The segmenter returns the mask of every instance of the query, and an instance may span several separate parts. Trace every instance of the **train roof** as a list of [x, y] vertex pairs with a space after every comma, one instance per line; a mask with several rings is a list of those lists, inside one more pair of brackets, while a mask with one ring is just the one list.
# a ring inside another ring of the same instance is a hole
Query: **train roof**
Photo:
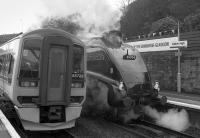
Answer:
[[47, 28], [45, 29], [39, 29], [27, 32], [23, 34], [19, 35], [16, 37], [0, 45], [1, 46], [17, 38], [21, 38], [31, 36], [31, 35], [40, 37], [51, 36], [62, 35], [66, 36], [66, 37], [71, 39], [73, 42], [73, 43], [77, 44], [84, 45], [84, 44], [80, 39], [73, 35], [65, 31], [59, 29]]
[[38, 36], [37, 35], [42, 37], [47, 36], [62, 35], [64, 35], [69, 38], [75, 43], [82, 44], [83, 46], [83, 43], [80, 39], [73, 35], [65, 31], [58, 29], [51, 28], [48, 28], [44, 29], [39, 29], [28, 32], [24, 34], [23, 33], [21, 37], [25, 37], [30, 35], [34, 35]]

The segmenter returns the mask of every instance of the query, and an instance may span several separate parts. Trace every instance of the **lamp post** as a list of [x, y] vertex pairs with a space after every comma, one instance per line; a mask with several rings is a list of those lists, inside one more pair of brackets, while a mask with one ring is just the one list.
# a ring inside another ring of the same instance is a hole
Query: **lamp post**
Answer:
[[177, 48], [178, 51], [175, 53], [175, 57], [176, 56], [178, 57], [178, 61], [177, 76], [177, 92], [180, 93], [181, 93], [181, 64], [180, 59], [182, 54], [181, 52], [181, 48], [187, 47], [187, 41], [180, 41], [180, 34], [179, 25], [179, 21], [178, 24], [178, 41], [174, 42], [172, 42], [170, 48]]
[[177, 78], [177, 92], [180, 93], [181, 93], [181, 73], [180, 60], [181, 52], [179, 47], [178, 49], [177, 55], [178, 57], [178, 65]]
[[179, 57], [178, 58], [178, 62], [177, 77], [177, 92], [180, 93], [181, 93], [181, 64], [180, 59], [182, 54], [180, 50], [182, 49], [180, 48], [187, 48], [187, 40], [183, 41], [180, 41], [180, 35], [179, 20], [178, 23], [178, 41], [172, 42], [171, 41], [170, 48], [178, 48], [178, 50], [175, 54], [175, 56]]
[[[181, 53], [179, 46], [178, 48], [177, 54], [178, 58], [178, 68], [177, 72], [178, 70], [177, 75], [177, 92], [180, 93], [181, 93], [181, 65], [180, 61]], [[179, 24], [179, 20], [178, 22], [178, 41], [180, 41], [180, 35]]]

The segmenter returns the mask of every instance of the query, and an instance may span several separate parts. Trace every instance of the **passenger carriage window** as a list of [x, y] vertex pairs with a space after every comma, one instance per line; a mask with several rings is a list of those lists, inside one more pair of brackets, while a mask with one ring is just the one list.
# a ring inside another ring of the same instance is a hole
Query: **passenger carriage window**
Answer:
[[[30, 40], [25, 40], [24, 43], [22, 53], [21, 61], [21, 65], [19, 77], [20, 79], [37, 80], [39, 79], [39, 75], [40, 51], [42, 44], [42, 40], [38, 39], [28, 39]], [[32, 83], [27, 83], [26, 81], [26, 85], [29, 86], [29, 84], [35, 86], [35, 84], [31, 82]], [[21, 86], [24, 85], [22, 82]]]
[[9, 83], [11, 83], [13, 68], [14, 63], [14, 59], [12, 55], [10, 54], [4, 54], [6, 55], [1, 55], [0, 58], [0, 78], [1, 78], [3, 79]]
[[9, 60], [9, 67], [8, 74], [12, 74], [13, 72], [14, 63], [14, 59], [12, 55], [10, 53], [9, 57], [10, 55]]

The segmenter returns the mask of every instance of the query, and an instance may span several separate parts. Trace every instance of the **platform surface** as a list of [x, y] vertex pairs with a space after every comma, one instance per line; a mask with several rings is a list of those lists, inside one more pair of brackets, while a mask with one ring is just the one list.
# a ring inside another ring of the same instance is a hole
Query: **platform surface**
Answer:
[[168, 103], [177, 105], [184, 106], [191, 108], [194, 108], [200, 110], [200, 95], [195, 94], [183, 93], [179, 93], [175, 91], [160, 91], [159, 94], [159, 96], [166, 96], [168, 100], [167, 101]]
[[12, 138], [6, 128], [2, 122], [1, 120], [0, 122], [0, 138]]
[[19, 134], [18, 134], [14, 128], [5, 116], [1, 110], [0, 111], [0, 138], [20, 138]]

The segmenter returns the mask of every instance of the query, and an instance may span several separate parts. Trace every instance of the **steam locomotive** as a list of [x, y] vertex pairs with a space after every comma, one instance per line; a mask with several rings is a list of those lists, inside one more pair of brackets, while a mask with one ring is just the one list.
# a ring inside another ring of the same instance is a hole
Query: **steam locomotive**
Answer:
[[127, 122], [132, 119], [136, 119], [141, 116], [143, 112], [142, 107], [146, 105], [159, 104], [165, 104], [167, 100], [165, 97], [158, 98], [158, 91], [152, 87], [152, 83], [147, 69], [145, 64], [140, 54], [137, 50], [133, 48], [128, 45], [120, 43], [111, 43], [102, 37], [98, 37], [92, 39], [88, 42], [86, 47], [87, 59], [87, 93], [86, 100], [83, 106], [83, 114], [90, 115], [102, 115], [107, 117], [111, 116], [120, 120], [120, 121]]

